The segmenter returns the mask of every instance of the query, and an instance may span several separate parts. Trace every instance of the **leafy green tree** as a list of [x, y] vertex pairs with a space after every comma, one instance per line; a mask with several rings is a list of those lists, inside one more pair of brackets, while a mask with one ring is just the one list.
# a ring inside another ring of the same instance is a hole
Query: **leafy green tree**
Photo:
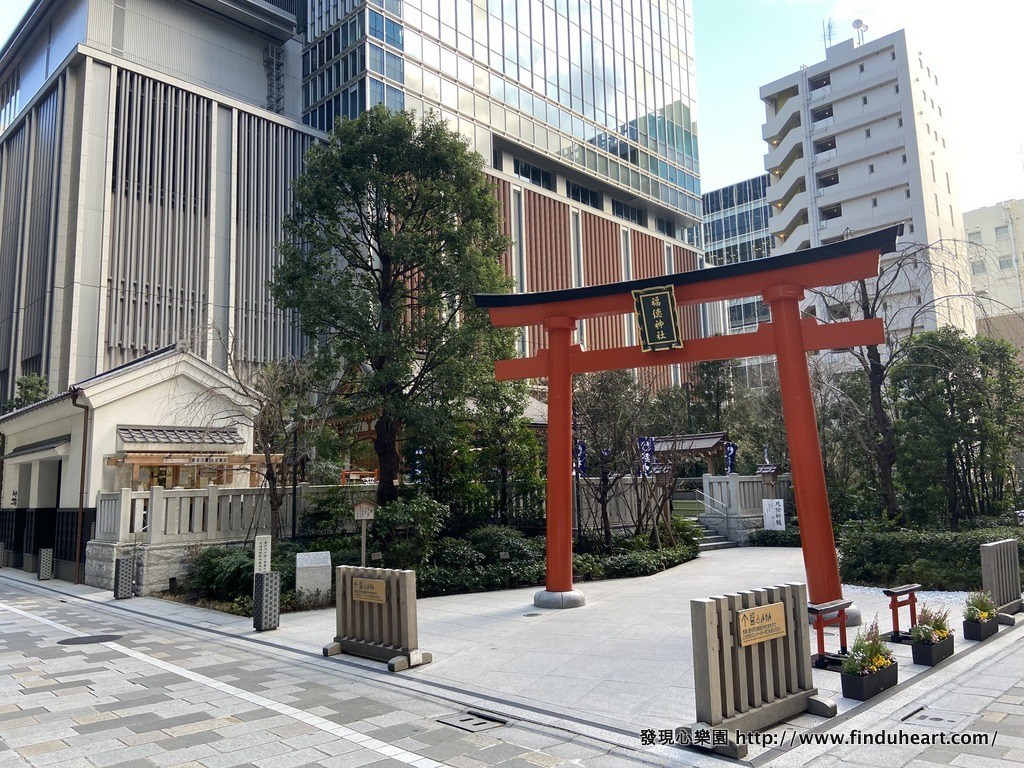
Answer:
[[4, 404], [2, 412], [6, 413], [23, 408], [45, 399], [50, 396], [49, 385], [46, 377], [35, 374], [28, 374], [20, 377], [15, 381], [16, 391], [15, 397]]
[[908, 519], [919, 525], [938, 525], [956, 530], [965, 522], [981, 516], [992, 516], [1007, 512], [1013, 484], [1013, 457], [1021, 450], [1024, 424], [1024, 374], [1015, 359], [1013, 348], [1004, 342], [980, 337], [973, 339], [952, 328], [917, 335], [907, 345], [904, 356], [893, 370], [892, 384], [896, 406], [899, 447], [898, 479], [903, 490], [902, 504]]
[[733, 387], [731, 371], [732, 362], [728, 360], [713, 360], [698, 363], [695, 367], [694, 377], [689, 404], [691, 413], [688, 419], [691, 432], [697, 433], [726, 431], [725, 416], [733, 396]]
[[540, 443], [524, 412], [526, 397], [525, 382], [492, 382], [484, 383], [478, 393], [474, 418], [477, 466], [480, 478], [488, 486], [494, 515], [502, 525], [508, 525], [512, 516], [526, 504], [539, 499], [542, 482], [540, 471]]
[[312, 146], [306, 157], [306, 170], [294, 183], [294, 208], [284, 227], [289, 238], [281, 247], [284, 260], [274, 276], [273, 291], [281, 306], [297, 310], [302, 331], [318, 341], [320, 354], [333, 368], [356, 373], [346, 401], [350, 413], [367, 415], [375, 421], [374, 447], [379, 467], [378, 504], [395, 500], [401, 467], [399, 443], [402, 427], [423, 403], [463, 400], [480, 381], [492, 377], [492, 361], [511, 352], [510, 333], [492, 330], [485, 312], [475, 309], [470, 298], [476, 292], [503, 292], [509, 285], [498, 259], [510, 243], [503, 234], [499, 205], [482, 170], [482, 160], [434, 113], [417, 122], [411, 113], [394, 113], [379, 107], [336, 125], [326, 142]]

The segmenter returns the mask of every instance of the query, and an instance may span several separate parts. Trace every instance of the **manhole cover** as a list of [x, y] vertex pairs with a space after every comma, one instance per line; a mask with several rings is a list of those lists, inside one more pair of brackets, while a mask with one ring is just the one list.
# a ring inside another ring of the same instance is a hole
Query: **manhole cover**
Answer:
[[115, 641], [121, 639], [122, 635], [94, 635], [92, 636], [84, 636], [69, 638], [57, 641], [57, 644], [64, 645], [76, 645], [95, 644]]
[[961, 730], [973, 716], [959, 713], [945, 712], [922, 707], [922, 708], [903, 718], [902, 722], [913, 725], [950, 730]]
[[473, 712], [467, 712], [467, 713], [454, 715], [439, 719], [438, 722], [452, 726], [470, 732], [477, 732], [495, 728], [505, 725], [505, 721], [488, 716]]

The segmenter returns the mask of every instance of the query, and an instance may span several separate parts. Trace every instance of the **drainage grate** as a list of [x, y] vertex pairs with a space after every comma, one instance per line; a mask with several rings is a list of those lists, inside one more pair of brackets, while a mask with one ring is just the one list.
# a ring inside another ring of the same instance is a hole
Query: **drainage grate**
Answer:
[[463, 714], [458, 714], [438, 719], [438, 722], [448, 725], [470, 732], [478, 732], [500, 727], [506, 724], [506, 721], [502, 720], [490, 715], [470, 711]]
[[92, 636], [87, 636], [73, 637], [57, 641], [57, 644], [64, 645], [76, 645], [95, 644], [115, 641], [121, 639], [122, 635], [94, 635]]

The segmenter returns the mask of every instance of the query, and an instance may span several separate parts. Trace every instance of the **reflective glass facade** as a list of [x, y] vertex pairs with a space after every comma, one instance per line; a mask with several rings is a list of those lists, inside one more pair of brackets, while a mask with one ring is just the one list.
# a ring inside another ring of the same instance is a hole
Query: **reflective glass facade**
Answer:
[[699, 159], [696, 126], [691, 2], [680, 0], [307, 0], [304, 69], [305, 122], [327, 130], [336, 117], [350, 117], [382, 101], [389, 107], [439, 111], [490, 161], [496, 140], [525, 147], [581, 174], [625, 191], [622, 198], [649, 200], [679, 213], [679, 231], [700, 218]]

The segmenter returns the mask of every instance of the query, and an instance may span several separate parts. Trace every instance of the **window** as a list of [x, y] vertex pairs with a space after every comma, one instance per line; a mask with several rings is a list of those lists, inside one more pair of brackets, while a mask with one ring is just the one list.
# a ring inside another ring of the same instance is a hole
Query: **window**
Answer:
[[868, 99], [867, 95], [863, 95], [862, 98], [862, 105], [867, 105], [868, 103]]
[[911, 222], [909, 225], [909, 233], [912, 234], [915, 232], [915, 228], [914, 223]]
[[637, 224], [643, 226], [647, 226], [647, 213], [644, 209], [632, 206], [620, 201], [612, 199], [612, 211], [615, 216]]
[[983, 243], [982, 236], [980, 229], [979, 231], [967, 232], [967, 238], [970, 243], [979, 244]]
[[656, 230], [660, 233], [670, 237], [676, 237], [676, 225], [674, 221], [668, 220], [656, 216], [655, 221]]
[[997, 226], [995, 229], [995, 239], [1000, 240], [1009, 239], [1009, 232], [1008, 225], [1004, 225], [1002, 226]]
[[902, 153], [901, 158], [901, 163], [903, 164], [907, 164], [907, 155]]
[[866, 127], [865, 132], [865, 138], [870, 138], [871, 136], [871, 129]]
[[384, 40], [384, 29], [385, 27], [383, 15], [377, 12], [371, 10], [369, 13], [369, 35], [380, 40]]
[[865, 65], [862, 63], [860, 63], [859, 66], [859, 71], [860, 73], [864, 73], [865, 69]]
[[572, 199], [592, 207], [599, 209], [603, 209], [603, 203], [601, 193], [583, 186], [574, 182], [566, 180], [566, 195]]
[[877, 208], [878, 206], [878, 198], [876, 197], [872, 197], [871, 200], [871, 204], [872, 208]]
[[868, 167], [868, 173], [871, 174], [875, 173], [875, 165], [873, 164], [869, 164]]
[[894, 61], [896, 60], [896, 55], [895, 51], [892, 51], [890, 55], [891, 55], [891, 60]]
[[1001, 270], [1009, 270], [1013, 269], [1014, 265], [1014, 260], [1012, 255], [1001, 255], [999, 259], [999, 266]]
[[552, 191], [554, 190], [554, 181], [551, 173], [519, 159], [520, 158], [513, 158], [513, 171], [516, 176], [530, 183]]
[[895, 84], [894, 87], [894, 93], [897, 94], [901, 91], [900, 90], [899, 84]]
[[902, 117], [899, 117], [898, 120], [898, 127], [901, 128], [904, 126], [904, 122]]
[[971, 270], [973, 275], [981, 275], [987, 273], [987, 267], [984, 261], [978, 260], [980, 261], [973, 261], [971, 265]]
[[911, 196], [911, 191], [908, 187], [906, 190], [905, 188], [905, 196], [908, 200]]

